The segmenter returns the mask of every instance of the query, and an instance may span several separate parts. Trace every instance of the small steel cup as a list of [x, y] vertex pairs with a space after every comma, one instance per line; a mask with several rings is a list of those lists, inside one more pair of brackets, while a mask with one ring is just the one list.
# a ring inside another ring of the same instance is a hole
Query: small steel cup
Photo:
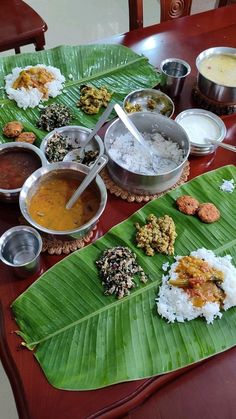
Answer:
[[40, 235], [34, 228], [27, 226], [16, 226], [6, 231], [0, 238], [0, 258], [2, 262], [12, 268], [13, 273], [19, 277], [24, 278], [32, 275], [39, 271], [40, 267], [40, 253], [42, 249], [42, 240]]
[[162, 62], [160, 67], [161, 71], [164, 76], [163, 89], [167, 94], [173, 98], [179, 96], [182, 90], [185, 79], [189, 75], [191, 71], [191, 67], [187, 62], [180, 59], [174, 58], [168, 58]]

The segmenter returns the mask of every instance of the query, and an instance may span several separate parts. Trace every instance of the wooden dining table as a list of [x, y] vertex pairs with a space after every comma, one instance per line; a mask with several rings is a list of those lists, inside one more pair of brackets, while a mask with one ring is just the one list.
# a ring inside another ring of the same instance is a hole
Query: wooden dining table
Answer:
[[[17, 279], [1, 262], [0, 267], [0, 357], [9, 378], [13, 390], [20, 419], [56, 419], [107, 418], [125, 417], [129, 418], [196, 419], [232, 419], [236, 417], [236, 347], [205, 360], [174, 372], [146, 379], [123, 383], [92, 391], [65, 391], [52, 387], [46, 379], [38, 363], [29, 351], [20, 345], [21, 339], [14, 332], [18, 328], [11, 311], [11, 304], [39, 275], [25, 279]], [[186, 80], [180, 97], [175, 100], [175, 116], [185, 109], [197, 107], [192, 98], [192, 89], [196, 82], [197, 72], [195, 61], [198, 54], [208, 48], [218, 46], [236, 47], [236, 5], [232, 5], [126, 33], [101, 41], [107, 43], [123, 44], [138, 53], [147, 56], [151, 64], [158, 68], [162, 60], [169, 57], [181, 58], [189, 63], [192, 70]], [[140, 208], [143, 204], [128, 202], [108, 193], [108, 204], [99, 222], [95, 238], [104, 234], [113, 226], [126, 218]], [[206, 156], [190, 156], [190, 179], [203, 173], [228, 164], [236, 164], [236, 153], [218, 148], [215, 152]], [[0, 203], [0, 234], [15, 225], [19, 224], [20, 211], [17, 204]], [[225, 143], [236, 145], [236, 114], [221, 116], [227, 128]], [[63, 257], [44, 253], [41, 259], [42, 263], [41, 274]], [[105, 133], [106, 126], [101, 131], [101, 135]]]

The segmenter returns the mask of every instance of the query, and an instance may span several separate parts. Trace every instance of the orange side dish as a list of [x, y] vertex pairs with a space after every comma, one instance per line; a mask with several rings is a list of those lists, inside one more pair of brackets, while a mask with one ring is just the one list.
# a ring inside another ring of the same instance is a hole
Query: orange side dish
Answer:
[[13, 85], [13, 89], [16, 89], [24, 87], [26, 89], [32, 88], [36, 88], [43, 94], [43, 98], [47, 99], [48, 97], [48, 89], [46, 85], [47, 83], [52, 81], [55, 79], [54, 77], [49, 71], [42, 67], [33, 67], [26, 70], [22, 70], [19, 76], [15, 81]]
[[178, 278], [169, 280], [169, 284], [180, 287], [190, 296], [193, 305], [200, 308], [208, 302], [218, 302], [221, 306], [225, 298], [225, 294], [221, 287], [221, 283], [223, 282], [224, 278], [223, 272], [220, 271], [212, 267], [205, 261], [199, 258], [192, 256], [186, 256], [181, 258], [177, 266], [175, 271], [178, 275]]

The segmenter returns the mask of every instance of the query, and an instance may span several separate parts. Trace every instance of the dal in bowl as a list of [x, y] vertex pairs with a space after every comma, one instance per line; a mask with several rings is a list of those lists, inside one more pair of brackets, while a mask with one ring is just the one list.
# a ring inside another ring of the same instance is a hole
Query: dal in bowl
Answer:
[[38, 230], [64, 240], [80, 238], [86, 235], [94, 227], [105, 208], [107, 199], [107, 195], [106, 188], [99, 174], [94, 181], [89, 185], [71, 209], [66, 210], [66, 204], [83, 179], [89, 171], [87, 167], [77, 163], [61, 162], [49, 165], [38, 170], [31, 176], [27, 180], [23, 186], [19, 201], [22, 214], [29, 223]]

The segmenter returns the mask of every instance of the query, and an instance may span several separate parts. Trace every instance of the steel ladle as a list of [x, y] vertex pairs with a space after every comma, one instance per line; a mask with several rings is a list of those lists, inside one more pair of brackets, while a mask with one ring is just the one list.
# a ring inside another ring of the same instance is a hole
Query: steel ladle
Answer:
[[86, 189], [96, 176], [107, 163], [108, 162], [108, 158], [106, 155], [102, 155], [97, 159], [95, 163], [92, 167], [89, 172], [85, 177], [82, 182], [77, 189], [73, 194], [69, 200], [66, 205], [66, 209], [70, 209], [75, 203], [84, 191]]

